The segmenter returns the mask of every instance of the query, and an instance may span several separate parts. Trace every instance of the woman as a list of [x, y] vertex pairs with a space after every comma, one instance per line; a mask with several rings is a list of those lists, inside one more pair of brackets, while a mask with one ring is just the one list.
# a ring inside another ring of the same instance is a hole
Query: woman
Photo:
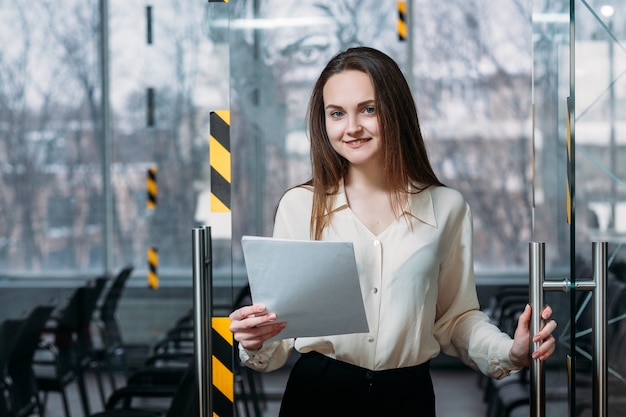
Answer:
[[[530, 361], [529, 338], [530, 306], [521, 314], [513, 340], [493, 325], [479, 309], [473, 275], [471, 211], [460, 193], [443, 185], [437, 178], [429, 162], [410, 89], [398, 65], [385, 54], [372, 48], [357, 47], [338, 54], [327, 64], [314, 87], [309, 105], [309, 123], [311, 146], [312, 180], [287, 191], [280, 201], [275, 218], [274, 236], [279, 238], [353, 241], [370, 333], [291, 339], [264, 343], [287, 326], [274, 314], [264, 314], [264, 305], [246, 306], [232, 312], [230, 328], [239, 344], [241, 358], [247, 366], [262, 371], [271, 371], [283, 365], [294, 348], [302, 354], [291, 371], [281, 406], [280, 416], [435, 416], [435, 402], [428, 364], [441, 351], [458, 357], [469, 366], [495, 378], [501, 378], [528, 365]], [[554, 352], [556, 323], [552, 319], [532, 340], [542, 343], [532, 356], [544, 361]], [[552, 312], [547, 306], [541, 316], [548, 321]]]

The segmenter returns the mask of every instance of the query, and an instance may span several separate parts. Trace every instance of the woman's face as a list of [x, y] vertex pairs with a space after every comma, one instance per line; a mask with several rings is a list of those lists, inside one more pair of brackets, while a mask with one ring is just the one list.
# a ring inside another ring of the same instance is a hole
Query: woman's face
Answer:
[[369, 76], [361, 71], [350, 70], [330, 76], [323, 89], [323, 98], [326, 130], [332, 146], [337, 153], [343, 157], [353, 166], [359, 166], [381, 163], [382, 149], [374, 87]]

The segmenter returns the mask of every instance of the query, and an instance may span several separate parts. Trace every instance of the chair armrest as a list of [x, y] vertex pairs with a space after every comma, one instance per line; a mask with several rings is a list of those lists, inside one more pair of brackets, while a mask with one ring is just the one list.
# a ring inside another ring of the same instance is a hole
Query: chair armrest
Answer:
[[169, 386], [165, 385], [161, 386], [129, 386], [131, 385], [117, 389], [113, 392], [108, 399], [104, 409], [109, 410], [113, 410], [122, 408], [127, 409], [131, 408], [130, 404], [134, 398], [141, 398], [145, 399], [150, 398], [173, 398], [178, 390], [179, 386]]
[[191, 360], [193, 359], [193, 353], [187, 352], [183, 352], [179, 353], [166, 353], [156, 354], [151, 356], [144, 361], [144, 365], [148, 367], [154, 366], [160, 363], [167, 363], [171, 364], [176, 363], [183, 365], [179, 367], [183, 367], [186, 368]]
[[186, 369], [181, 367], [146, 367], [133, 372], [127, 379], [127, 385], [130, 386], [179, 386], [186, 371]]

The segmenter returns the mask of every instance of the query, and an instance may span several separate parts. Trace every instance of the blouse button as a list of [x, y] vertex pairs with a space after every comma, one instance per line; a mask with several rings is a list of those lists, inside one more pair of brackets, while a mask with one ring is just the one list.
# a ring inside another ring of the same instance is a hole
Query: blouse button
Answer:
[[378, 292], [378, 288], [374, 287], [372, 289], [372, 293], [375, 294]]
[[377, 247], [380, 246], [380, 241], [378, 240], [374, 240], [373, 244]]
[[374, 337], [372, 336], [368, 336], [367, 339], [368, 342], [372, 342], [374, 341]]

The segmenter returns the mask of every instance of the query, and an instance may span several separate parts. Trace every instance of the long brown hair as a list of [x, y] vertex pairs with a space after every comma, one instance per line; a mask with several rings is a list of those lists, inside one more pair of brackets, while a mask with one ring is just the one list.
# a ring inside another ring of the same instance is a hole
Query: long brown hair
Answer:
[[390, 192], [392, 205], [396, 212], [402, 208], [403, 197], [412, 190], [419, 192], [432, 185], [443, 185], [438, 179], [430, 164], [420, 128], [416, 107], [408, 83], [395, 61], [381, 51], [367, 47], [354, 47], [341, 52], [331, 59], [321, 73], [312, 91], [308, 109], [308, 125], [311, 144], [310, 153], [312, 168], [312, 179], [301, 185], [309, 185], [313, 187], [313, 203], [311, 221], [311, 235], [316, 240], [321, 239], [322, 230], [329, 224], [332, 215], [331, 211], [340, 181], [348, 170], [348, 161], [335, 152], [326, 132], [323, 96], [323, 88], [331, 76], [351, 69], [362, 72], [369, 76], [374, 86], [376, 109], [383, 148], [382, 152], [383, 166], [387, 188]]

